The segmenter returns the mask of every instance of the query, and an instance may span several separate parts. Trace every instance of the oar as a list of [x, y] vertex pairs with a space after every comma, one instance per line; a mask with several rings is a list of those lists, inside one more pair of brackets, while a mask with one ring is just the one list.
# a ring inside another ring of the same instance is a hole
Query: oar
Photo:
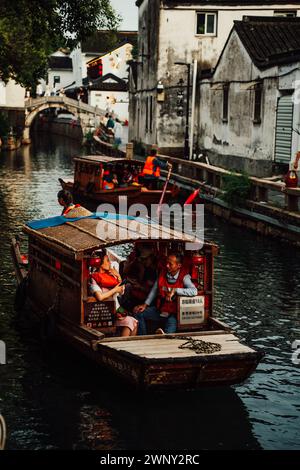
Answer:
[[164, 198], [166, 192], [167, 186], [169, 182], [172, 170], [172, 165], [170, 165], [166, 180], [162, 193], [157, 210], [157, 215], [159, 219], [159, 217], [161, 212], [161, 208]]

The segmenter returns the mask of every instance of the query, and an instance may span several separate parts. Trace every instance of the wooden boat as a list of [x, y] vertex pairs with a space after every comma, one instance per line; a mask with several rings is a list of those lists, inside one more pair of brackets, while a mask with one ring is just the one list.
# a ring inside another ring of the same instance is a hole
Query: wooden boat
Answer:
[[[128, 228], [124, 230], [124, 218], [118, 216], [111, 218], [95, 215], [74, 220], [71, 210], [67, 218], [55, 218], [62, 225], [51, 226], [52, 218], [42, 222], [44, 229], [30, 223], [22, 229], [28, 236], [28, 258], [20, 253], [20, 243], [14, 239], [12, 243], [12, 254], [19, 287], [19, 305], [26, 300], [30, 309], [42, 323], [43, 331], [69, 343], [93, 361], [108, 368], [138, 388], [145, 389], [160, 389], [173, 388], [191, 389], [203, 386], [236, 384], [245, 380], [255, 369], [263, 354], [241, 343], [228, 326], [213, 316], [213, 259], [219, 249], [212, 243], [207, 243], [192, 251], [187, 251], [186, 243], [195, 242], [193, 236], [179, 233], [143, 219], [131, 219]], [[162, 260], [171, 251], [176, 250], [184, 255], [185, 265], [193, 270], [192, 279], [197, 275], [198, 297], [178, 297], [178, 328], [175, 334], [122, 337], [116, 335], [115, 316], [116, 308], [114, 300], [99, 302], [89, 295], [88, 285], [91, 268], [91, 258], [98, 249], [106, 248], [111, 260], [119, 261], [121, 274], [125, 258], [118, 255], [118, 250], [127, 246], [134, 238], [136, 243], [150, 244], [158, 260]], [[217, 345], [220, 350], [212, 353], [204, 352], [198, 354], [193, 348], [180, 348], [184, 343], [199, 340]]]
[[[142, 185], [137, 183], [131, 184], [124, 187], [116, 187], [112, 189], [103, 189], [103, 178], [104, 172], [110, 169], [110, 172], [121, 176], [125, 169], [136, 172], [137, 174], [141, 173], [143, 166], [143, 162], [137, 160], [96, 155], [79, 157], [74, 158], [75, 167], [74, 180], [59, 180], [63, 189], [69, 190], [73, 195], [75, 199], [93, 201], [97, 205], [101, 203], [109, 203], [114, 205], [118, 205], [120, 196], [127, 196], [127, 200], [128, 204], [137, 203], [147, 205], [159, 203], [162, 192], [161, 190], [149, 190]], [[167, 190], [163, 201], [166, 203], [171, 199], [172, 192]]]

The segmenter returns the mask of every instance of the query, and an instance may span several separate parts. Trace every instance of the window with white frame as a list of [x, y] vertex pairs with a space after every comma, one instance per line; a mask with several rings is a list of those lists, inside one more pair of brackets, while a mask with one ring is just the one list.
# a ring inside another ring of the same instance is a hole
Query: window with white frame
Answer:
[[199, 35], [210, 35], [215, 36], [217, 33], [217, 13], [215, 12], [197, 12], [196, 29], [196, 34]]

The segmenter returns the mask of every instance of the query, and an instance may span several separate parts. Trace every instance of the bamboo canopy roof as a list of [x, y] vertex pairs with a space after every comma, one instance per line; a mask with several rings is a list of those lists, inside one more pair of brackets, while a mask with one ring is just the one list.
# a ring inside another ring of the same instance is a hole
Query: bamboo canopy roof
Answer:
[[199, 239], [192, 235], [186, 233], [182, 233], [147, 219], [136, 218], [119, 215], [113, 217], [109, 215], [108, 217], [90, 218], [85, 217], [75, 221], [68, 221], [60, 225], [52, 226], [46, 228], [36, 229], [31, 228], [25, 225], [23, 229], [24, 232], [42, 241], [46, 244], [60, 249], [65, 255], [73, 257], [75, 259], [81, 259], [86, 255], [100, 248], [116, 245], [128, 243], [138, 240], [151, 241], [161, 241], [199, 243], [199, 248], [211, 246], [217, 250], [217, 246], [209, 242], [204, 243]]
[[98, 155], [88, 155], [86, 156], [79, 156], [74, 158], [73, 160], [76, 161], [83, 163], [91, 163], [98, 164], [102, 163], [109, 164], [121, 163], [122, 164], [126, 163], [129, 164], [133, 164], [137, 163], [141, 165], [144, 162], [135, 159], [131, 159], [123, 158], [113, 157]]

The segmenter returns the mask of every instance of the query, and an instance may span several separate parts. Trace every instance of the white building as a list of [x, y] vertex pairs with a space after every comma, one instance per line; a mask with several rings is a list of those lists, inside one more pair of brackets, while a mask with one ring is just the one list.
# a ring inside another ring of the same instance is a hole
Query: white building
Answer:
[[13, 80], [9, 80], [7, 84], [0, 80], [0, 106], [24, 108], [25, 92], [25, 88], [18, 84]]
[[113, 32], [104, 30], [100, 30], [93, 36], [79, 45], [71, 54], [73, 62], [73, 75], [75, 83], [74, 90], [79, 87], [84, 86], [88, 91], [88, 103], [98, 108], [112, 112], [122, 120], [128, 120], [128, 108], [129, 104], [128, 87], [128, 66], [127, 61], [132, 60], [132, 52], [137, 40], [137, 32], [133, 31], [121, 31]]
[[[127, 42], [103, 55], [101, 55], [87, 63], [87, 70], [89, 89], [89, 104], [100, 108], [112, 113], [123, 121], [128, 120], [129, 114], [128, 71], [128, 61], [132, 60], [132, 53], [133, 45]], [[93, 78], [100, 75], [100, 78]]]
[[274, 166], [287, 165], [295, 159], [300, 143], [300, 18], [250, 17], [242, 21], [236, 21], [213, 73], [207, 79], [203, 78], [200, 84], [200, 92], [199, 146], [209, 157], [212, 164], [238, 171], [243, 170], [252, 175], [265, 176], [272, 174]]
[[[198, 74], [201, 70], [214, 68], [231, 30], [234, 20], [241, 20], [245, 16], [300, 16], [300, 2], [269, 1], [205, 0], [137, 0], [136, 4], [139, 8], [139, 23], [138, 68], [136, 88], [131, 90], [130, 111], [130, 139], [141, 142], [146, 145], [157, 144], [162, 152], [182, 155], [182, 149], [184, 140], [185, 118], [185, 109], [181, 112], [178, 105], [180, 89], [179, 80], [183, 80], [184, 100], [186, 100], [187, 74], [187, 64], [192, 64], [196, 58], [198, 65]], [[157, 94], [157, 85], [164, 86], [164, 92]], [[184, 65], [175, 65], [179, 61]], [[199, 130], [195, 127], [195, 134]]]

